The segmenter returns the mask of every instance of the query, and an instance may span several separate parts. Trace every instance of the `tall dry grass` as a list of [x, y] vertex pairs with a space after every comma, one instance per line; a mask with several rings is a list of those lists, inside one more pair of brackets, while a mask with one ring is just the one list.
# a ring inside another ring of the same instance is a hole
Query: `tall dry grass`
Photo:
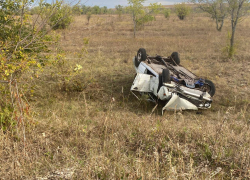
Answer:
[[[198, 14], [192, 14], [184, 22], [173, 16], [168, 20], [161, 16], [157, 16], [155, 21], [146, 25], [143, 30], [137, 32], [137, 38], [133, 40], [132, 22], [130, 16], [124, 15], [120, 20], [117, 16], [101, 15], [92, 17], [88, 25], [86, 16], [77, 16], [75, 21], [69, 29], [56, 32], [61, 34], [60, 48], [64, 50], [71, 65], [80, 64], [83, 68], [83, 73], [76, 79], [78, 83], [84, 84], [79, 91], [62, 91], [53, 77], [47, 75], [49, 71], [37, 79], [36, 84], [35, 94], [28, 97], [34, 113], [32, 123], [26, 129], [26, 139], [16, 137], [16, 132], [8, 133], [0, 132], [0, 178], [6, 179], [141, 179], [248, 179], [250, 166], [250, 138], [249, 124], [250, 120], [249, 105], [249, 84], [250, 54], [248, 49], [250, 41], [249, 18], [240, 23], [236, 33], [238, 44], [238, 53], [234, 59], [228, 59], [223, 53], [223, 49], [227, 44], [227, 32], [231, 27], [225, 26], [222, 32], [217, 32], [213, 21], [208, 17]], [[158, 54], [168, 56], [174, 51], [178, 51], [181, 56], [181, 64], [200, 76], [214, 81], [217, 89], [211, 109], [202, 111], [197, 115], [195, 111], [165, 112], [162, 117], [160, 106], [150, 115], [154, 105], [138, 101], [129, 92], [135, 73], [132, 63], [132, 58], [140, 47], [146, 48], [148, 54]], [[83, 38], [89, 38], [89, 45], [84, 45]], [[83, 47], [88, 49], [88, 53], [84, 52]]]

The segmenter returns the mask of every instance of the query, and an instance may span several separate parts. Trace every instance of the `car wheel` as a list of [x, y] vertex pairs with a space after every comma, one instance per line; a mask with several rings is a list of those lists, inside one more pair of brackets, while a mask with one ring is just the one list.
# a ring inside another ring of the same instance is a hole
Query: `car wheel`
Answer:
[[180, 57], [178, 52], [173, 52], [171, 55], [172, 58], [174, 62], [173, 63], [175, 66], [176, 64], [179, 65], [180, 63]]
[[205, 79], [205, 85], [204, 83], [203, 88], [205, 88], [206, 92], [208, 92], [212, 98], [214, 95], [216, 90], [215, 87], [214, 83], [212, 81], [208, 80]]
[[169, 83], [171, 81], [170, 72], [168, 69], [163, 69], [162, 72], [162, 82], [165, 83]]
[[147, 51], [143, 48], [140, 48], [137, 53], [137, 57], [139, 62], [144, 61], [145, 61], [147, 57], [146, 52]]

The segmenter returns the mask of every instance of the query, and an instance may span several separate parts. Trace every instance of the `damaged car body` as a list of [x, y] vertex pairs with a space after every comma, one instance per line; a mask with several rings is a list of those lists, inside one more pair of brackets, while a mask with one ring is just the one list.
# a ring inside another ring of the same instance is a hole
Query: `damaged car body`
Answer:
[[131, 87], [131, 91], [140, 101], [140, 97], [136, 94], [143, 95], [147, 94], [148, 100], [158, 104], [159, 101], [163, 101], [165, 104], [162, 110], [162, 112], [165, 110], [191, 110], [206, 109], [211, 108], [212, 98], [215, 93], [215, 87], [212, 81], [198, 77], [184, 67], [180, 65], [179, 53], [173, 52], [171, 56], [167, 57], [163, 57], [158, 55], [154, 56], [147, 56], [145, 48], [140, 48], [138, 51], [137, 56], [135, 56], [133, 60], [135, 68], [137, 74]]

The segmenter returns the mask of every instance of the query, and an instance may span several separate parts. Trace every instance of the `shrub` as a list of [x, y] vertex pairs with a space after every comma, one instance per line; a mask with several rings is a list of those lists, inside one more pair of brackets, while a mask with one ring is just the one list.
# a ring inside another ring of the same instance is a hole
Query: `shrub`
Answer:
[[[0, 5], [1, 9], [0, 14], [0, 84], [0, 128], [5, 131], [6, 131], [12, 128], [17, 124], [24, 124], [24, 121], [30, 117], [29, 109], [29, 105], [26, 101], [25, 94], [31, 92], [30, 86], [27, 85], [27, 81], [31, 80], [35, 77], [38, 77], [39, 71], [41, 73], [43, 66], [40, 60], [40, 56], [45, 63], [46, 55], [41, 55], [40, 52], [44, 52], [48, 50], [47, 46], [55, 41], [51, 35], [46, 35], [48, 32], [45, 27], [47, 23], [47, 19], [42, 19], [37, 16], [38, 20], [32, 22], [32, 18], [29, 14], [29, 6], [35, 1], [31, 0], [22, 1], [18, 0], [0, 1]], [[45, 10], [47, 9], [41, 9], [42, 14]], [[47, 14], [48, 18], [52, 14]]]
[[75, 15], [81, 15], [82, 13], [82, 11], [81, 6], [77, 5], [76, 5], [72, 7], [72, 13]]
[[89, 21], [91, 17], [92, 13], [91, 12], [87, 12], [87, 19], [89, 24]]
[[46, 10], [44, 12], [46, 13], [42, 16], [46, 18], [47, 18], [47, 15], [51, 15], [49, 17], [49, 21], [48, 23], [52, 29], [56, 30], [57, 29], [64, 29], [68, 27], [71, 23], [73, 20], [72, 11], [71, 7], [67, 5], [64, 5], [60, 2], [55, 3], [57, 4], [50, 5], [45, 7]]
[[40, 11], [41, 12], [39, 7], [37, 6], [34, 7], [30, 9], [30, 13], [31, 15], [35, 15], [35, 14], [39, 15]]
[[140, 30], [144, 28], [144, 24], [149, 23], [147, 22], [155, 21], [155, 17], [151, 15], [147, 14], [145, 15], [140, 19], [137, 21], [137, 28], [136, 26], [137, 30]]
[[149, 12], [146, 13], [144, 9], [143, 10], [143, 5], [142, 3], [146, 1], [144, 0], [128, 0], [129, 7], [128, 5], [127, 10], [132, 16], [134, 28], [134, 37], [135, 39], [136, 31], [137, 30], [144, 26], [144, 22], [145, 23], [155, 20], [155, 19], [154, 15], [158, 13], [159, 13], [159, 9], [163, 6], [160, 4], [154, 3], [150, 3], [150, 4], [149, 8], [148, 6]]
[[184, 19], [190, 12], [190, 7], [189, 7], [184, 3], [180, 3], [182, 4], [176, 4], [175, 7], [175, 11], [180, 20], [184, 20]]
[[227, 54], [229, 58], [231, 58], [235, 55], [237, 54], [237, 46], [239, 45], [235, 44], [234, 46], [231, 46], [230, 42], [231, 44], [231, 38], [232, 36], [230, 32], [228, 32], [227, 35], [227, 45], [221, 50], [226, 54]]
[[168, 9], [167, 8], [164, 12], [164, 14], [165, 18], [169, 18], [170, 16], [170, 10]]

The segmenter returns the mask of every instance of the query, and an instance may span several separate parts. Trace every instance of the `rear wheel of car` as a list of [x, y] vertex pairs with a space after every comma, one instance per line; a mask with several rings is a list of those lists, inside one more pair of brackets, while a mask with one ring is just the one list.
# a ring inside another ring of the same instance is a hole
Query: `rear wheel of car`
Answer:
[[178, 52], [173, 52], [171, 55], [172, 58], [174, 62], [173, 63], [175, 66], [176, 64], [179, 65], [180, 63], [180, 57]]
[[205, 84], [203, 85], [207, 93], [208, 92], [209, 93], [211, 97], [213, 97], [215, 93], [216, 90], [215, 87], [214, 83], [212, 81], [208, 80], [205, 79]]
[[165, 83], [169, 83], [171, 81], [170, 72], [168, 69], [163, 69], [162, 72], [162, 82]]
[[143, 48], [140, 48], [137, 53], [137, 57], [139, 62], [144, 61], [145, 61], [147, 57], [146, 52], [147, 51]]

